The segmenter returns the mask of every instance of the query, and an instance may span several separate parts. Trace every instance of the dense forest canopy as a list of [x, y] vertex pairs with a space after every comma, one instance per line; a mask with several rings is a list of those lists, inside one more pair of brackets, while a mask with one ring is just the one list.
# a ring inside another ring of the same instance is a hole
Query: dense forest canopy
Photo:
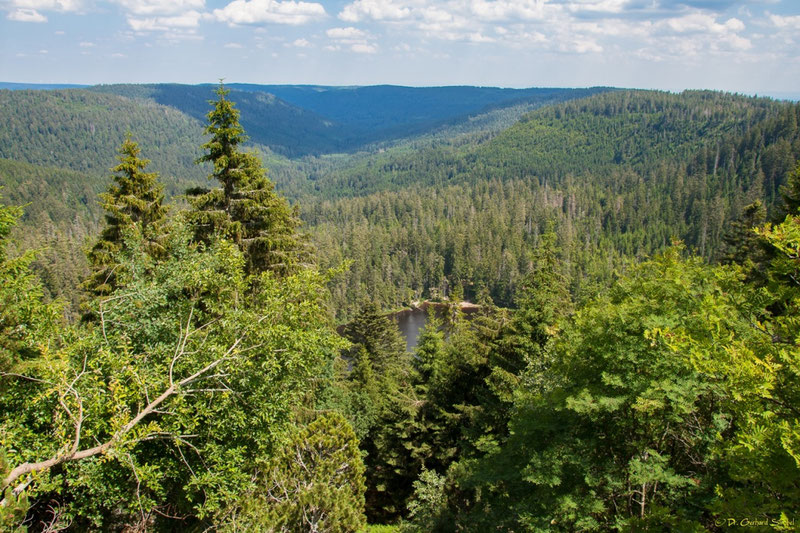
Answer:
[[[537, 108], [518, 102], [366, 152], [286, 159], [247, 139], [246, 112], [257, 105], [287, 105], [252, 92], [246, 98], [221, 86], [201, 114], [201, 92], [187, 98], [192, 114], [152, 101], [181, 87], [158, 85], [59, 91], [0, 91], [9, 129], [2, 143], [0, 233], [0, 528], [32, 531], [719, 531], [732, 524], [761, 524], [763, 530], [792, 530], [800, 498], [800, 329], [798, 254], [800, 247], [800, 105], [711, 92], [608, 91]], [[439, 300], [411, 355], [386, 310], [421, 299]], [[460, 309], [464, 298], [481, 305], [468, 319]], [[283, 87], [300, 102], [311, 88]], [[283, 130], [287, 116], [259, 128]]]

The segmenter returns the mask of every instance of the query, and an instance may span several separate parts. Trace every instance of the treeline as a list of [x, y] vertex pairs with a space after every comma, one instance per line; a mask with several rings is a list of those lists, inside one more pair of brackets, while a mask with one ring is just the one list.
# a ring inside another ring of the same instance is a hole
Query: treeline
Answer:
[[[684, 163], [703, 148], [716, 150], [718, 144], [732, 142], [758, 129], [763, 121], [781, 116], [789, 129], [796, 122], [797, 105], [714, 92], [687, 92], [676, 94], [651, 91], [614, 91], [539, 109], [527, 115], [517, 124], [485, 142], [456, 148], [450, 143], [439, 143], [422, 150], [410, 150], [381, 154], [356, 166], [329, 173], [314, 183], [316, 193], [327, 198], [360, 195], [387, 190], [395, 190], [412, 184], [441, 186], [453, 183], [481, 181], [487, 179], [529, 179], [556, 186], [569, 177], [605, 181], [611, 173], [622, 168], [645, 172], [667, 159], [675, 163]], [[770, 144], [774, 140], [767, 136], [762, 140]]]
[[[300, 157], [304, 155], [343, 151], [352, 147], [357, 133], [314, 112], [290, 104], [266, 92], [253, 92], [237, 91], [231, 96], [243, 113], [242, 123], [255, 143], [269, 147], [273, 151], [289, 157]], [[150, 85], [102, 85], [89, 88], [91, 92], [135, 98], [142, 102], [151, 101], [169, 107], [202, 122], [207, 111], [207, 100], [213, 96], [213, 86], [205, 85], [154, 84]]]
[[0, 157], [42, 166], [62, 168], [82, 172], [94, 176], [105, 175], [116, 159], [114, 147], [119, 146], [129, 132], [134, 134], [155, 163], [154, 167], [165, 176], [167, 182], [173, 190], [204, 178], [204, 171], [193, 163], [200, 154], [192, 140], [202, 135], [201, 123], [172, 108], [150, 103], [80, 90], [36, 91], [15, 91], [1, 90], [0, 105], [5, 126], [0, 134]]
[[[301, 214], [324, 267], [338, 267], [344, 260], [353, 261], [349, 272], [333, 282], [334, 307], [340, 320], [352, 317], [360, 300], [367, 295], [390, 309], [420, 298], [447, 296], [452, 288], [461, 287], [466, 298], [473, 300], [484, 286], [499, 305], [510, 305], [517, 284], [529, 267], [529, 255], [541, 234], [554, 227], [567, 260], [572, 293], [580, 299], [625, 266], [625, 257], [646, 257], [679, 238], [708, 260], [719, 255], [725, 230], [750, 202], [761, 198], [769, 212], [775, 212], [782, 180], [800, 154], [797, 104], [703, 91], [674, 94], [649, 91], [613, 91], [536, 110], [506, 131], [433, 134], [394, 146], [381, 153], [312, 157], [291, 161], [266, 153], [276, 187], [303, 206]], [[51, 161], [77, 168], [98, 153], [112, 162], [110, 147], [121, 143], [124, 127], [117, 123], [107, 145], [72, 146], [71, 135], [81, 138], [95, 111], [101, 130], [116, 122], [100, 103], [129, 116], [154, 119], [131, 130], [137, 138], [164, 137], [162, 151], [141, 142], [157, 171], [166, 167], [160, 159], [166, 150], [179, 177], [164, 176], [167, 195], [183, 192], [187, 185], [201, 182], [196, 147], [187, 148], [190, 157], [176, 155], [185, 140], [173, 144], [168, 109], [138, 99], [173, 86], [126, 86], [107, 89], [130, 90], [137, 101], [79, 91], [17, 92], [23, 113], [44, 121], [50, 111], [57, 119], [46, 128], [67, 128], [50, 136], [30, 131], [6, 147], [22, 159]], [[48, 214], [56, 228], [45, 233], [23, 220], [28, 244], [52, 246], [75, 258], [63, 284], [55, 263], [42, 256], [34, 266], [46, 280], [48, 291], [77, 303], [80, 295], [69, 289], [86, 271], [80, 241], [57, 236], [95, 233], [99, 211], [86, 194], [87, 184], [99, 191], [99, 169], [67, 179], [61, 171], [35, 171], [57, 185], [52, 188], [30, 180], [21, 188], [5, 162], [0, 174], [17, 204], [37, 199], [32, 209]], [[200, 91], [191, 104], [199, 109]]]

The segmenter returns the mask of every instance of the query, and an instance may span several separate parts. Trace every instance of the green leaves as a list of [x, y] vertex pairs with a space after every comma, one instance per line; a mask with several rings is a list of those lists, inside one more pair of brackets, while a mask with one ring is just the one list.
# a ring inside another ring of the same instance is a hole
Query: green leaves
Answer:
[[239, 500], [239, 504], [228, 509], [224, 531], [324, 531], [334, 533], [355, 533], [365, 525], [364, 510], [364, 469], [355, 435], [346, 420], [336, 412], [320, 416], [306, 427], [296, 429], [266, 466], [255, 487]]

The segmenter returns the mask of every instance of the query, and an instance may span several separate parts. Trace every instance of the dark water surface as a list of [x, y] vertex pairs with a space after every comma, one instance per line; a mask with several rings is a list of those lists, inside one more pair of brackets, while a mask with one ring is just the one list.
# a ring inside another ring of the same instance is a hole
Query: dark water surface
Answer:
[[[449, 306], [443, 304], [432, 304], [424, 303], [420, 308], [407, 309], [388, 315], [395, 320], [401, 333], [405, 339], [407, 351], [413, 354], [418, 342], [419, 336], [427, 321], [428, 314], [427, 307], [434, 305], [438, 317], [444, 321]], [[477, 310], [476, 308], [467, 308], [462, 310], [467, 317]]]
[[419, 336], [427, 321], [427, 311], [422, 309], [409, 309], [394, 314], [393, 317], [397, 323], [398, 327], [406, 342], [406, 348], [408, 352], [413, 352], [417, 345]]

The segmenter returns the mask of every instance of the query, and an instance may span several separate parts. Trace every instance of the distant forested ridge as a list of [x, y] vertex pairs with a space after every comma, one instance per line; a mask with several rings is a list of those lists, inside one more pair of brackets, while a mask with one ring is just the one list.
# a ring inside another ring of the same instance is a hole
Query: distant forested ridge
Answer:
[[[420, 88], [391, 86], [339, 87], [231, 84], [234, 99], [243, 111], [242, 123], [253, 141], [289, 157], [340, 152], [350, 152], [364, 147], [424, 133], [433, 128], [461, 122], [474, 115], [524, 104], [535, 106], [586, 96], [609, 89], [509, 89], [470, 87], [442, 87]], [[90, 87], [91, 91], [146, 99], [175, 108], [196, 119], [203, 120], [206, 112], [206, 102], [212, 95], [213, 85], [154, 84], [150, 85], [105, 85]]]
[[550, 227], [556, 232], [575, 292], [593, 277], [606, 279], [630, 257], [646, 257], [680, 238], [705, 258], [716, 259], [729, 224], [739, 216], [744, 206], [760, 198], [772, 210], [780, 200], [779, 187], [800, 156], [799, 105], [709, 92], [666, 93], [635, 91], [603, 94], [534, 111], [517, 124], [485, 142], [457, 147], [445, 144], [403, 153], [378, 155], [355, 166], [327, 173], [314, 182], [314, 190], [303, 195], [304, 215], [324, 257], [331, 253], [333, 263], [347, 256], [355, 261], [348, 278], [336, 291], [345, 307], [353, 294], [375, 294], [394, 305], [423, 296], [446, 293], [449, 287], [462, 286], [471, 299], [485, 286], [497, 303], [509, 304], [516, 285], [529, 268], [529, 251]]

